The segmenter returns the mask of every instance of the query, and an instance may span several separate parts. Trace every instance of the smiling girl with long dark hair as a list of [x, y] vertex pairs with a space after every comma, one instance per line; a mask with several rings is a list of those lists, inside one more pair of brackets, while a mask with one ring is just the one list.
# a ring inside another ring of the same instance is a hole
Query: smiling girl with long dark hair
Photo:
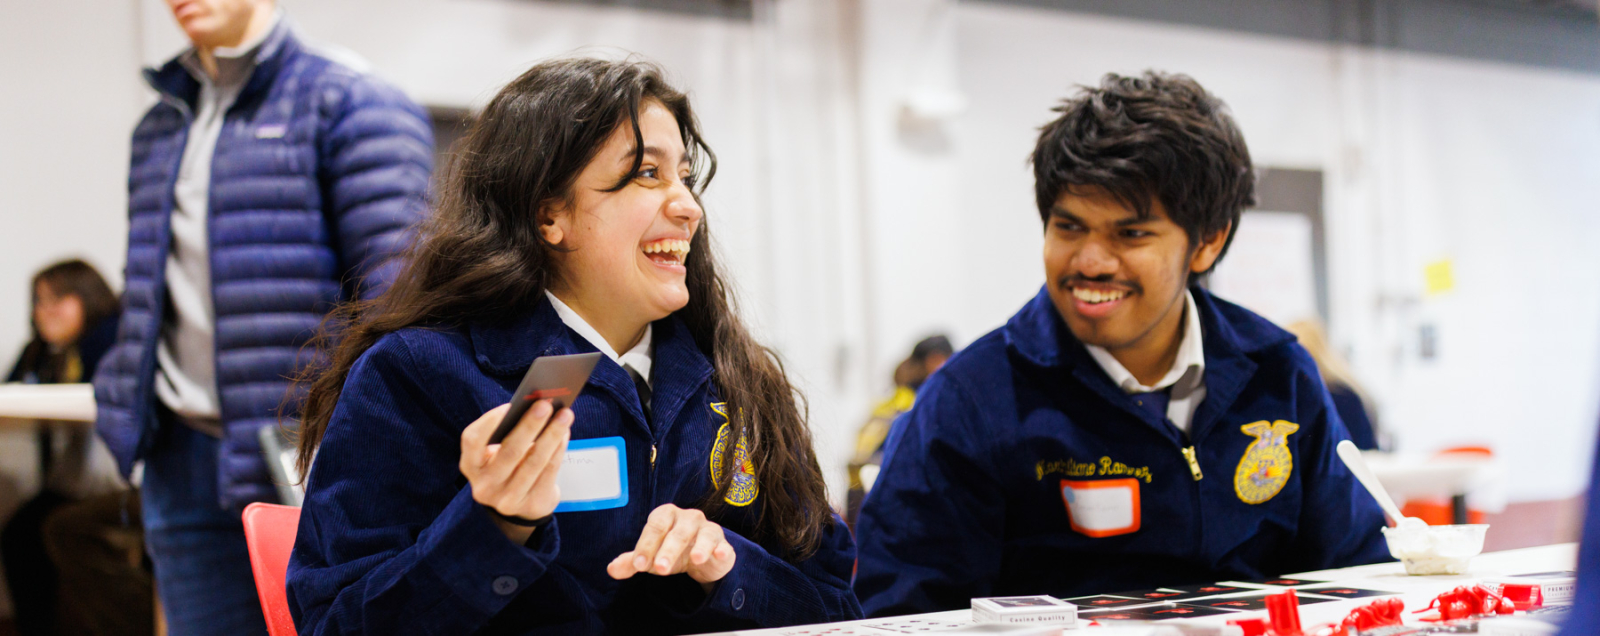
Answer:
[[[855, 618], [861, 612], [848, 585], [855, 549], [828, 505], [800, 399], [773, 352], [755, 341], [738, 319], [713, 254], [699, 196], [716, 168], [687, 101], [648, 63], [571, 59], [540, 64], [509, 84], [489, 104], [462, 143], [440, 191], [438, 207], [392, 288], [376, 300], [344, 307], [326, 329], [323, 343], [338, 342], [314, 377], [303, 411], [300, 465], [309, 472], [307, 496], [287, 584], [300, 634], [694, 632]], [[538, 357], [591, 351], [605, 354], [572, 408], [553, 413], [549, 401], [539, 401], [500, 445], [487, 443], [524, 371]], [[617, 460], [598, 472], [586, 466], [583, 479], [618, 479], [622, 496], [575, 506], [556, 485], [570, 446], [615, 448]]]

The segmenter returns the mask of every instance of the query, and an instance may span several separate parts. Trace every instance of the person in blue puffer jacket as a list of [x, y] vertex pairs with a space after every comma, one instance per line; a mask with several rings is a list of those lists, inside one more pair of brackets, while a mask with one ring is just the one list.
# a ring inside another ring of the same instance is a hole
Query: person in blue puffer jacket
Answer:
[[260, 427], [276, 425], [296, 374], [318, 354], [304, 346], [334, 303], [380, 292], [391, 276], [390, 258], [410, 241], [412, 226], [423, 217], [434, 149], [426, 114], [396, 89], [310, 48], [296, 37], [271, 0], [199, 0], [168, 5], [194, 47], [144, 76], [161, 98], [135, 127], [132, 143], [126, 288], [119, 334], [96, 376], [97, 428], [127, 476], [143, 461], [144, 523], [171, 634], [265, 632], [254, 589], [239, 514], [245, 504], [277, 498], [256, 439]]

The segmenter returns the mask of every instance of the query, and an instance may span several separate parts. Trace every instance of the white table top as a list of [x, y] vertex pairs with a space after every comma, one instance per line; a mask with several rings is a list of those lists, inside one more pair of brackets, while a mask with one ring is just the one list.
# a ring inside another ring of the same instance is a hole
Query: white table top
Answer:
[[[1460, 586], [1474, 584], [1486, 578], [1576, 569], [1577, 544], [1569, 543], [1483, 554], [1472, 559], [1469, 574], [1436, 576], [1411, 576], [1404, 573], [1403, 566], [1398, 562], [1284, 575], [1290, 578], [1334, 582], [1351, 587], [1400, 593], [1406, 607], [1406, 620], [1409, 625], [1422, 616], [1411, 613], [1425, 607], [1438, 595]], [[970, 623], [970, 609], [945, 612], [807, 626], [730, 632], [746, 636], [827, 634], [842, 636], [855, 635], [894, 636], [897, 632], [870, 627], [871, 625], [904, 623], [909, 620], [949, 623]], [[1340, 622], [1351, 610], [1373, 602], [1377, 598], [1361, 598], [1318, 603], [1301, 607], [1302, 624], [1309, 633], [1317, 625]], [[1164, 621], [1155, 624], [1224, 625], [1228, 620], [1266, 615], [1265, 610], [1199, 618]], [[1066, 630], [1066, 634], [1109, 634], [1111, 630], [1082, 631], [1088, 622], [1080, 619], [1077, 629]], [[1251, 586], [1279, 593], [1286, 587]]]
[[92, 422], [95, 418], [96, 409], [92, 385], [87, 383], [71, 384], [29, 384], [7, 383], [0, 385], [0, 419], [55, 420], [77, 422]]

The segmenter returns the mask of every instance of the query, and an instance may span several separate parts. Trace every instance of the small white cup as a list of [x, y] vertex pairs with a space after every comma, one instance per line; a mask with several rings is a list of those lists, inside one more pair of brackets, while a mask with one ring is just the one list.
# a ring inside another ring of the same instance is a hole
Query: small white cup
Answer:
[[1458, 574], [1465, 573], [1471, 558], [1481, 553], [1488, 524], [1466, 524], [1407, 528], [1382, 528], [1391, 554], [1403, 563], [1407, 573], [1413, 575]]

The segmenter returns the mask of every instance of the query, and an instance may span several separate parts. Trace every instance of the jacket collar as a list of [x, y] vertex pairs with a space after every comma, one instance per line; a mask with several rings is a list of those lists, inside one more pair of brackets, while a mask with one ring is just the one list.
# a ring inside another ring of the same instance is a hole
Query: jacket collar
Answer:
[[[1253, 313], [1219, 299], [1198, 285], [1190, 288], [1200, 320], [1204, 343], [1206, 397], [1201, 403], [1190, 423], [1190, 438], [1197, 440], [1205, 436], [1232, 404], [1248, 383], [1258, 366], [1253, 357], [1260, 352], [1292, 340], [1293, 336]], [[1152, 417], [1116, 386], [1062, 319], [1045, 288], [1041, 288], [1038, 294], [1005, 324], [1004, 333], [1006, 344], [1018, 356], [1037, 367], [1062, 370], [1069, 373], [1098, 394], [1144, 421]]]
[[1262, 352], [1294, 341], [1295, 337], [1264, 318], [1243, 308], [1220, 299], [1195, 286], [1192, 291], [1202, 316], [1207, 348], [1206, 395], [1191, 420], [1190, 433], [1192, 439], [1199, 440], [1209, 433], [1220, 421], [1250, 381], [1259, 365], [1255, 360]]
[[[301, 45], [286, 17], [280, 15], [276, 23], [261, 44], [256, 55], [256, 67], [234, 103], [246, 103], [269, 88], [289, 58], [301, 50]], [[190, 52], [191, 48], [169, 60], [158, 68], [147, 68], [143, 70], [144, 80], [157, 92], [167, 97], [178, 100], [192, 109], [198, 97], [200, 86], [183, 65], [182, 58]]]
[[1046, 288], [1042, 287], [1038, 293], [1017, 313], [1010, 318], [1003, 329], [1004, 338], [1008, 347], [1035, 366], [1050, 368], [1067, 365], [1071, 349], [1083, 350], [1083, 346], [1071, 333], [1053, 303]]
[[[680, 319], [674, 315], [652, 323], [654, 352], [650, 383], [652, 390], [652, 412], [648, 422], [639, 403], [637, 390], [630, 376], [613, 360], [603, 355], [591, 376], [589, 386], [607, 393], [638, 423], [659, 434], [674, 420], [690, 398], [697, 394], [712, 375], [712, 366]], [[521, 376], [538, 356], [597, 352], [590, 342], [565, 325], [547, 298], [540, 296], [532, 311], [524, 311], [500, 321], [476, 321], [467, 326], [476, 361], [489, 373], [502, 376]]]

